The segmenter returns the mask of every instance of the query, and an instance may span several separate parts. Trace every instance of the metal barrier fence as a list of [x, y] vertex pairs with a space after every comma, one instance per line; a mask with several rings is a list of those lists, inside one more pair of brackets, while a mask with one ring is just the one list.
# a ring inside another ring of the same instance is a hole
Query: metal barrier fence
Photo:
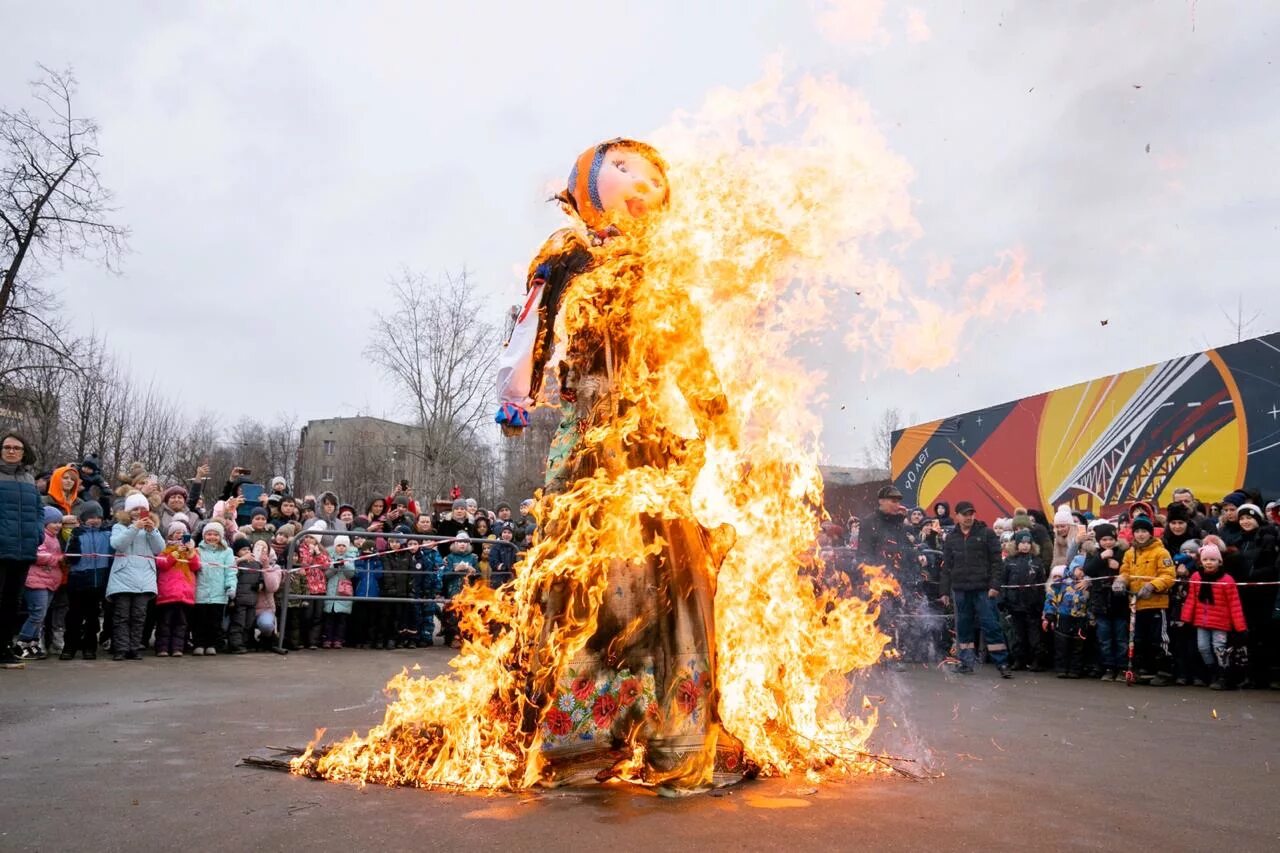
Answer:
[[[514, 556], [518, 556], [516, 545], [501, 540], [477, 539], [468, 537], [374, 531], [359, 531], [319, 528], [301, 531], [292, 537], [286, 551], [284, 578], [282, 579], [283, 597], [278, 599], [280, 611], [277, 628], [277, 642], [274, 651], [280, 654], [288, 654], [285, 645], [290, 601], [331, 601], [403, 604], [429, 604], [446, 605], [453, 600], [448, 597], [402, 597], [342, 595], [296, 595], [291, 593], [289, 579], [296, 572], [305, 568], [296, 565], [297, 545], [305, 537], [345, 536], [351, 538], [378, 539], [402, 541], [428, 541], [435, 543], [432, 547], [444, 542], [466, 541], [474, 545], [510, 548]], [[421, 577], [428, 574], [442, 583], [448, 578], [483, 579], [478, 571], [426, 571], [419, 569], [382, 569], [379, 574], [406, 575]], [[488, 581], [496, 586], [512, 579], [515, 572], [498, 571], [490, 573]], [[393, 549], [376, 553], [379, 558], [391, 553], [408, 553], [408, 548]], [[358, 560], [368, 560], [355, 553], [351, 559], [353, 567]]]

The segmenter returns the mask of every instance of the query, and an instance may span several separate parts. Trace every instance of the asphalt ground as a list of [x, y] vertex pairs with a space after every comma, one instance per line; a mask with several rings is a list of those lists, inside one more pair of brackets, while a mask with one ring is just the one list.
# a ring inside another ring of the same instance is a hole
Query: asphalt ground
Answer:
[[438, 648], [389, 652], [350, 650], [129, 662], [35, 662], [24, 671], [0, 671], [0, 850], [352, 850], [390, 848], [503, 850], [938, 849], [1041, 849], [1280, 850], [1280, 692], [1212, 692], [1202, 688], [1153, 688], [1029, 675], [1003, 682], [990, 667], [970, 677], [920, 667], [903, 674], [875, 673], [869, 691], [883, 698], [880, 748], [920, 759], [915, 768], [941, 775], [925, 782], [890, 775], [813, 785], [801, 778], [764, 780], [677, 801], [618, 784], [514, 795], [478, 795], [331, 784], [237, 765], [240, 758], [275, 745], [303, 745], [320, 725], [335, 733], [362, 728], [381, 717], [383, 683], [400, 667], [420, 663], [426, 673], [443, 672], [451, 652]]

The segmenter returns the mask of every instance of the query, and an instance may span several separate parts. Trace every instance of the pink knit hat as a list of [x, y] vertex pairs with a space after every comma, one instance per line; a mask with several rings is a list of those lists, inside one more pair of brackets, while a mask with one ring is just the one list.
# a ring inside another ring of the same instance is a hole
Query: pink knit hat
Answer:
[[1218, 547], [1213, 544], [1203, 544], [1199, 552], [1199, 557], [1202, 562], [1207, 558], [1211, 558], [1215, 560], [1220, 564], [1222, 563], [1222, 556]]

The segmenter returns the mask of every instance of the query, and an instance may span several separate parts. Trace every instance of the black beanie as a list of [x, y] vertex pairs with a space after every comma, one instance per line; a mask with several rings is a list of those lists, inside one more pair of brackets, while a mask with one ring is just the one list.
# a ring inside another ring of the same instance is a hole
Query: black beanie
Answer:
[[1106, 537], [1116, 538], [1117, 534], [1115, 526], [1109, 523], [1103, 523], [1095, 526], [1093, 530], [1095, 538], [1099, 540]]
[[1131, 529], [1135, 531], [1140, 529], [1144, 529], [1154, 534], [1154, 525], [1151, 519], [1144, 515], [1139, 515], [1131, 522]]

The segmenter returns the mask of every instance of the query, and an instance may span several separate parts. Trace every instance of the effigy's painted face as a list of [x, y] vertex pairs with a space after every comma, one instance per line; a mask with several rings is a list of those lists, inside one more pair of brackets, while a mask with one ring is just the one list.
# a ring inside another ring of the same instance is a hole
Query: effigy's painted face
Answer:
[[647, 219], [666, 205], [669, 195], [665, 167], [657, 151], [643, 143], [627, 140], [613, 140], [593, 147], [579, 155], [569, 176], [567, 195], [575, 212], [589, 228], [599, 231], [615, 225], [625, 233], [628, 225]]
[[662, 207], [667, 197], [666, 180], [659, 167], [638, 151], [621, 148], [612, 148], [607, 151], [597, 177], [597, 192], [607, 218], [615, 221], [622, 218], [641, 219]]

